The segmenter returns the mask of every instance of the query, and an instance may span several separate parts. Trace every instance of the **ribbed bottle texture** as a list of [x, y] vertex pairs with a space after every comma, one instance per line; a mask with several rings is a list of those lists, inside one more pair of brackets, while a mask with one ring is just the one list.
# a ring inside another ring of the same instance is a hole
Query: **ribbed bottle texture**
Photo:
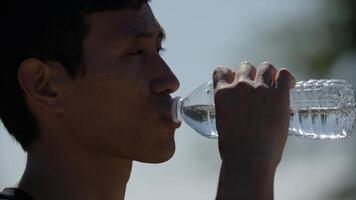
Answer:
[[313, 138], [311, 139], [318, 138], [322, 139], [326, 138], [333, 139], [337, 139], [346, 137], [351, 134], [355, 117], [355, 106], [353, 90], [352, 90], [351, 85], [342, 80], [310, 80], [304, 82], [302, 81], [297, 83], [295, 88], [290, 93], [291, 112], [289, 133], [300, 137]]
[[[313, 80], [297, 82], [296, 87], [290, 91], [290, 103], [291, 108], [290, 119], [289, 134], [303, 138], [318, 139], [338, 139], [346, 137], [350, 135], [352, 131], [355, 118], [355, 101], [352, 86], [345, 81], [331, 79], [333, 80]], [[177, 97], [172, 101], [172, 118], [176, 121], [184, 121], [195, 130], [202, 135], [209, 138], [217, 138], [218, 134], [215, 123], [215, 116], [214, 95], [212, 83], [209, 82], [199, 87], [184, 99]]]

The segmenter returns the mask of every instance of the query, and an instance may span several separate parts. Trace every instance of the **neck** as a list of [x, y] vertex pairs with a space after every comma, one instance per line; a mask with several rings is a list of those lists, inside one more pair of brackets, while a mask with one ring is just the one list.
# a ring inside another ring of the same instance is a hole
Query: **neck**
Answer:
[[79, 200], [83, 199], [90, 200], [94, 199], [119, 200], [124, 199], [126, 185], [130, 175], [133, 161], [124, 159], [109, 157], [102, 155], [94, 155], [77, 149], [69, 148], [59, 148], [54, 144], [42, 145], [35, 145], [29, 150], [25, 172], [19, 184], [19, 188], [30, 194], [37, 200], [75, 200]]

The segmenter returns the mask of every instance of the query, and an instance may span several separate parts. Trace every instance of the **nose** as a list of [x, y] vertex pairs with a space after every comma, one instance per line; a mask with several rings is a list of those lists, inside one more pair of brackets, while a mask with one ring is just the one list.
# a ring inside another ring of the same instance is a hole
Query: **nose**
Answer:
[[179, 81], [175, 75], [166, 63], [161, 59], [160, 60], [160, 64], [156, 65], [157, 67], [155, 68], [157, 73], [155, 78], [152, 82], [151, 87], [152, 92], [156, 94], [163, 94], [161, 93], [169, 94], [174, 92], [178, 89], [180, 84]]

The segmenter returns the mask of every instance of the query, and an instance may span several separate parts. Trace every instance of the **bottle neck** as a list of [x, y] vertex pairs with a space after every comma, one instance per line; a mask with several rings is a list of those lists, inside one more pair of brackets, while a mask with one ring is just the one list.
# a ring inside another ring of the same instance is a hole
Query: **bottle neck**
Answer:
[[178, 123], [182, 122], [182, 112], [181, 114], [183, 100], [182, 98], [178, 96], [178, 97], [173, 98], [171, 101], [171, 106], [170, 104], [171, 109], [172, 119], [174, 122]]

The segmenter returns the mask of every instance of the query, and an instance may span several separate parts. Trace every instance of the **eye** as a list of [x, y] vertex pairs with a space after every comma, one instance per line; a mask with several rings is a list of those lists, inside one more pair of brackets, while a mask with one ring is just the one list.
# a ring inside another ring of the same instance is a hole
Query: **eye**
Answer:
[[132, 51], [128, 53], [128, 55], [133, 56], [138, 56], [143, 54], [144, 52], [144, 50], [143, 49], [139, 49], [139, 50]]
[[161, 53], [165, 51], [166, 49], [162, 47], [159, 47], [157, 50], [157, 52], [161, 54]]

